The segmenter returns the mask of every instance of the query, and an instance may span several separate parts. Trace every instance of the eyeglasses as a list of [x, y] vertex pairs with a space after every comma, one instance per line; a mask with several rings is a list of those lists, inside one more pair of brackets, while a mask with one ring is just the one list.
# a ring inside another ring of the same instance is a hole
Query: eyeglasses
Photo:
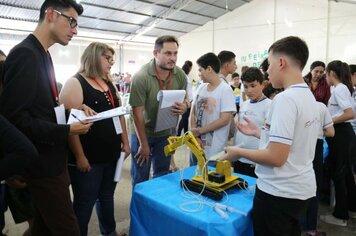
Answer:
[[57, 10], [53, 9], [53, 11], [54, 11], [58, 14], [64, 17], [68, 20], [69, 23], [71, 28], [74, 28], [78, 26], [77, 20], [72, 17], [68, 16]]
[[115, 61], [113, 57], [108, 55], [103, 54], [102, 56], [104, 56], [104, 57], [107, 61], [109, 63], [114, 63]]

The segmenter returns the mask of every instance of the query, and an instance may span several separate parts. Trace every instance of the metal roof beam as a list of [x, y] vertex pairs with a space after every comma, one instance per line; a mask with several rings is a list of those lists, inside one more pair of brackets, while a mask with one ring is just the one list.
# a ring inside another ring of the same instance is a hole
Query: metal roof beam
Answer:
[[[118, 23], [124, 24], [137, 26], [144, 27], [148, 27], [148, 26], [141, 24], [134, 23], [121, 21], [105, 18], [96, 17], [84, 15], [80, 16], [82, 17], [89, 18], [89, 19], [105, 21], [109, 22]], [[187, 31], [183, 31], [179, 30], [164, 28], [160, 27], [156, 27], [157, 29], [171, 31], [179, 33], [187, 33]]]
[[[143, 16], [152, 18], [151, 17], [159, 19], [164, 19], [164, 18], [156, 15], [151, 15], [135, 11], [130, 11], [124, 10], [117, 8], [105, 6], [97, 4], [89, 3], [81, 1], [80, 4], [85, 5], [101, 8], [106, 9], [112, 10], [116, 11], [129, 13]], [[166, 20], [172, 21], [180, 23], [188, 24], [198, 26], [203, 26], [203, 24], [199, 24], [192, 22], [190, 22], [179, 20], [169, 18], [165, 18], [165, 21]]]
[[[144, 27], [148, 27], [148, 26], [141, 24], [134, 23], [122, 21], [115, 20], [106, 18], [94, 17], [86, 15], [81, 15], [81, 17], [89, 18], [90, 19], [94, 19], [111, 22], [125, 24], [137, 26]], [[19, 5], [7, 3], [4, 3], [4, 5], [11, 7], [23, 9], [32, 10], [37, 10], [35, 11], [41, 10], [38, 8], [30, 7]], [[180, 33], [187, 33], [187, 31], [183, 31], [179, 30], [171, 29], [160, 27], [154, 27], [157, 29], [169, 31]], [[26, 19], [26, 21], [37, 22], [39, 21], [37, 20], [30, 20]]]
[[197, 2], [208, 5], [214, 7], [221, 9], [225, 11], [232, 11], [228, 9], [227, 9], [224, 7], [223, 7], [209, 3], [206, 2], [201, 0], [194, 0]]
[[[178, 0], [168, 9], [162, 11], [157, 15], [159, 16], [151, 16], [147, 23], [146, 24], [151, 26], [149, 27], [155, 27], [162, 21], [168, 19], [168, 17], [176, 12], [180, 11], [180, 9], [182, 9], [188, 5], [191, 2], [195, 0]], [[145, 31], [144, 27], [140, 27], [130, 35], [126, 37], [131, 37], [130, 39], [132, 40], [136, 35], [143, 34]]]
[[[180, 11], [191, 14], [196, 15], [203, 17], [205, 17], [211, 19], [216, 19], [218, 18], [214, 17], [208, 15], [202, 14], [198, 12], [195, 12], [187, 10], [181, 9]], [[145, 0], [135, 0], [135, 1], [149, 4], [153, 4], [164, 8], [170, 8], [170, 6], [168, 5], [157, 3], [152, 2]]]

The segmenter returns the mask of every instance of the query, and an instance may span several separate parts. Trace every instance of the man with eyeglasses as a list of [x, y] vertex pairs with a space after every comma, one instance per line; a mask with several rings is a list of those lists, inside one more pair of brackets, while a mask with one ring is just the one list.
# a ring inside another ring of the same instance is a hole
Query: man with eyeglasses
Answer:
[[[48, 49], [56, 43], [67, 45], [73, 36], [77, 34], [77, 18], [83, 11], [82, 6], [73, 0], [45, 0], [41, 7], [39, 21], [37, 26], [33, 33], [12, 49], [7, 58], [4, 65], [4, 85], [0, 100], [0, 112], [31, 140], [39, 152], [39, 159], [26, 172], [24, 177], [32, 195], [32, 199], [37, 212], [31, 235], [80, 235], [78, 224], [72, 206], [69, 190], [69, 179], [67, 167], [67, 140], [69, 135], [86, 134], [92, 124], [78, 122], [71, 125], [66, 125], [65, 120], [59, 118], [64, 112], [64, 108], [58, 106], [58, 93], [52, 60]], [[84, 105], [83, 108], [88, 115], [93, 111]]]

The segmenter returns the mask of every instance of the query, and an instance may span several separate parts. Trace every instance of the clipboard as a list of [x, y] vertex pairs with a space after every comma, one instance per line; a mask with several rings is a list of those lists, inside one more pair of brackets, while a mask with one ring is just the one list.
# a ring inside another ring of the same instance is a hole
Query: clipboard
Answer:
[[183, 102], [186, 94], [186, 90], [160, 90], [157, 95], [157, 99], [159, 102], [157, 117], [154, 131], [157, 132], [164, 131], [162, 130], [172, 129], [176, 127], [178, 123], [179, 116], [173, 113], [171, 110], [175, 102]]

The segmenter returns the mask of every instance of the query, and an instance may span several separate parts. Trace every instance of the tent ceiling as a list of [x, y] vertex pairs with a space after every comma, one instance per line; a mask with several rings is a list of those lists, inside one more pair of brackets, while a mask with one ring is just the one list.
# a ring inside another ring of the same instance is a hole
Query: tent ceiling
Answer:
[[[83, 0], [79, 2], [84, 6], [84, 11], [82, 15], [79, 19], [79, 36], [99, 39], [104, 38], [116, 41], [149, 42], [158, 36], [169, 34], [179, 37], [231, 11], [253, 0]], [[37, 23], [39, 16], [39, 9], [43, 2], [38, 0], [0, 0], [0, 30], [14, 31], [26, 33], [31, 32]]]

